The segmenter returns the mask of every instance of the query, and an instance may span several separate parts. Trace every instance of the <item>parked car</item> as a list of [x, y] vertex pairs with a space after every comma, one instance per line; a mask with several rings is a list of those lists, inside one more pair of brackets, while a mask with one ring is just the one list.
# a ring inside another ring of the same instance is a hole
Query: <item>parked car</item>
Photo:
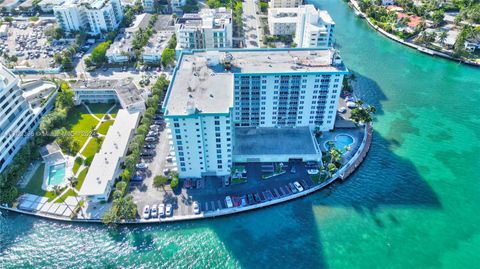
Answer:
[[169, 174], [171, 170], [169, 168], [165, 168], [164, 170], [163, 168], [163, 173], [164, 175], [168, 175]]
[[143, 210], [143, 218], [145, 219], [149, 219], [150, 217], [150, 207], [147, 205], [146, 205]]
[[157, 218], [158, 214], [158, 209], [157, 205], [152, 205], [151, 210], [151, 217], [153, 218]]
[[194, 214], [200, 214], [200, 207], [197, 201], [194, 201], [193, 204], [193, 210]]
[[144, 163], [138, 163], [134, 166], [138, 169], [146, 169], [148, 168], [148, 164]]
[[339, 113], [344, 113], [348, 110], [344, 107], [340, 107], [338, 110]]
[[141, 154], [139, 155], [144, 156], [151, 156], [155, 155], [155, 151], [153, 150], [142, 150]]
[[296, 189], [300, 192], [302, 192], [304, 189], [298, 181], [296, 181], [293, 183]]
[[158, 214], [159, 218], [164, 217], [165, 217], [165, 206], [162, 202], [162, 204], [159, 204], [158, 209]]
[[171, 163], [172, 161], [173, 163], [173, 157], [169, 156], [167, 156], [166, 159], [166, 161]]
[[168, 217], [172, 215], [172, 206], [171, 204], [167, 204], [166, 206], [166, 210], [164, 211], [166, 211], [165, 215]]
[[292, 192], [293, 193], [297, 193], [298, 191], [298, 190], [294, 185], [293, 183], [288, 183], [288, 185], [290, 189]]
[[230, 178], [229, 177], [225, 177], [224, 180], [224, 186], [229, 186], [230, 184]]
[[231, 208], [233, 207], [233, 203], [231, 198], [230, 196], [226, 196], [225, 200], [227, 207], [227, 208]]
[[144, 144], [144, 146], [143, 147], [147, 149], [155, 149], [156, 147], [156, 145], [152, 144]]
[[256, 202], [256, 203], [260, 203], [262, 201], [260, 195], [257, 193], [254, 194], [254, 198]]
[[147, 133], [147, 137], [157, 137], [159, 133], [155, 131], [150, 131]]
[[134, 182], [143, 181], [144, 177], [143, 175], [137, 174], [138, 175], [134, 175], [131, 179], [131, 181], [136, 181]]
[[248, 194], [247, 196], [248, 204], [250, 205], [255, 204], [255, 202], [254, 198], [252, 194]]
[[158, 141], [158, 137], [146, 137], [145, 140], [147, 142], [157, 142]]
[[317, 169], [308, 169], [307, 172], [309, 175], [315, 175], [319, 173], [319, 170]]

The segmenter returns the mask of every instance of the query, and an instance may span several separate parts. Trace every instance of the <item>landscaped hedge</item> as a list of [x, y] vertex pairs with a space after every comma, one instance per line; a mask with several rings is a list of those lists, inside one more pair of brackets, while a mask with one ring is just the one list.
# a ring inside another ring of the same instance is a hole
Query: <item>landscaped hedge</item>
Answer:
[[152, 96], [146, 100], [147, 108], [142, 118], [136, 134], [130, 143], [129, 148], [129, 152], [124, 161], [124, 170], [121, 175], [121, 181], [116, 183], [113, 195], [112, 207], [109, 211], [105, 213], [102, 220], [105, 224], [110, 225], [123, 220], [128, 220], [135, 219], [137, 212], [135, 203], [130, 195], [125, 196], [130, 179], [132, 177], [135, 170], [135, 165], [139, 160], [141, 151], [145, 140], [146, 132], [141, 130], [148, 130], [157, 109], [158, 102], [162, 97], [169, 84], [169, 82], [163, 74], [152, 87]]

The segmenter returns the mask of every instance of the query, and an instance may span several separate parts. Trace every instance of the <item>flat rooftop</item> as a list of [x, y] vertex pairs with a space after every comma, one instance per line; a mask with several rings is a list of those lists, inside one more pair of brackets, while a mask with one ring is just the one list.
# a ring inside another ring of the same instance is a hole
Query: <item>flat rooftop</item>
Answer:
[[[167, 115], [188, 115], [192, 108], [202, 113], [227, 113], [233, 105], [233, 75], [237, 73], [287, 73], [324, 72], [349, 72], [341, 62], [334, 64], [332, 59], [337, 56], [334, 50], [306, 49], [257, 49], [251, 50], [243, 49], [241, 50], [201, 51], [187, 52], [183, 53], [174, 73], [174, 78], [170, 86], [167, 100], [165, 106]], [[230, 62], [231, 69], [226, 70], [226, 62]]]
[[90, 167], [88, 171], [84, 182], [79, 192], [79, 195], [84, 196], [88, 196], [101, 195], [105, 193], [109, 182], [115, 179], [118, 168], [122, 159], [126, 153], [129, 143], [130, 138], [135, 130], [140, 114], [138, 113], [130, 113], [124, 109], [120, 109], [117, 114], [115, 121], [108, 131], [105, 137], [100, 150], [97, 154], [95, 154]]
[[310, 130], [308, 127], [286, 128], [265, 128], [235, 127], [235, 138], [233, 150], [233, 155], [291, 155], [314, 154], [322, 154], [317, 152], [315, 142]]
[[80, 80], [70, 84], [71, 88], [75, 91], [76, 90], [114, 90], [117, 94], [118, 98], [122, 100], [124, 104], [128, 105], [136, 103], [144, 100], [141, 94], [141, 92], [133, 82], [133, 80], [128, 78], [117, 80], [97, 80], [99, 79], [91, 80]]

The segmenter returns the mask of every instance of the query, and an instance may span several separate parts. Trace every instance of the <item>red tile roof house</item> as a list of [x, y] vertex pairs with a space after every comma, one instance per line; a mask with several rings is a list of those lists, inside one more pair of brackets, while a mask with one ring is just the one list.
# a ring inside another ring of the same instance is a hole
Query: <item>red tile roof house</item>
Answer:
[[417, 26], [423, 21], [422, 17], [421, 17], [414, 15], [409, 15], [401, 12], [397, 12], [397, 24], [401, 24], [400, 23], [400, 21], [405, 18], [408, 18], [409, 20], [406, 26], [401, 26], [399, 25], [399, 28], [404, 28], [402, 29], [408, 32], [414, 32]]

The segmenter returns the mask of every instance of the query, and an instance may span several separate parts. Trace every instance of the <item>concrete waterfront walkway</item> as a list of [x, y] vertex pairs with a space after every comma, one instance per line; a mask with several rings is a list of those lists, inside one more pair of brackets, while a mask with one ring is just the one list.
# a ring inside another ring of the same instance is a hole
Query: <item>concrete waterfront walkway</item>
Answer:
[[[227, 208], [211, 211], [202, 212], [199, 214], [181, 215], [179, 216], [175, 215], [168, 218], [139, 219], [121, 222], [117, 224], [146, 224], [182, 221], [199, 219], [212, 218], [239, 213], [262, 208], [282, 203], [308, 195], [320, 190], [328, 186], [332, 183], [339, 179], [345, 180], [349, 176], [359, 167], [369, 151], [372, 139], [372, 128], [370, 124], [364, 127], [364, 135], [360, 145], [357, 151], [352, 158], [329, 179], [317, 185], [311, 186], [303, 191], [281, 196], [261, 203], [239, 207]], [[73, 219], [65, 217], [60, 217], [38, 212], [29, 212], [20, 210], [16, 208], [12, 208], [5, 205], [0, 205], [0, 209], [44, 218], [59, 221], [83, 223], [101, 223], [101, 219], [97, 218], [77, 218]]]

